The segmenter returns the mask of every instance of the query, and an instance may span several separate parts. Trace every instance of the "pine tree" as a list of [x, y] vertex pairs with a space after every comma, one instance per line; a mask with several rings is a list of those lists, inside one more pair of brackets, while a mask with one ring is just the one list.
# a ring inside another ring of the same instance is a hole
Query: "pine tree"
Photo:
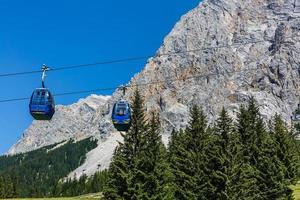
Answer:
[[166, 151], [161, 141], [158, 119], [153, 115], [151, 122], [147, 123], [143, 106], [143, 100], [139, 92], [136, 90], [132, 106], [132, 124], [130, 129], [127, 134], [123, 134], [124, 142], [116, 149], [109, 169], [108, 182], [104, 190], [105, 199], [164, 199], [166, 197], [171, 195], [167, 185], [168, 183], [168, 166], [165, 157]]
[[210, 176], [211, 189], [212, 191], [210, 197], [212, 199], [219, 199], [224, 200], [229, 199], [231, 200], [234, 193], [234, 189], [233, 188], [235, 184], [232, 180], [235, 174], [233, 170], [234, 168], [235, 155], [233, 155], [233, 145], [236, 144], [232, 140], [234, 131], [233, 127], [232, 120], [228, 115], [225, 109], [223, 108], [214, 130], [214, 136], [211, 143], [207, 149], [206, 153], [208, 156], [208, 163], [211, 169]]
[[142, 199], [173, 199], [173, 193], [171, 183], [171, 177], [169, 166], [167, 162], [167, 154], [166, 149], [163, 143], [162, 143], [160, 131], [159, 118], [153, 113], [151, 119], [149, 123], [149, 129], [145, 137], [146, 143], [142, 152], [137, 162], [137, 168], [139, 172], [134, 184], [141, 184], [143, 193], [144, 194]]
[[110, 165], [108, 173], [108, 181], [104, 189], [103, 194], [106, 200], [112, 200], [125, 199], [125, 197], [129, 197], [128, 194], [128, 188], [129, 180], [128, 182], [129, 174], [129, 163], [124, 152], [123, 148], [124, 148], [123, 144], [119, 144], [119, 147], [117, 147], [114, 153], [111, 164]]
[[141, 148], [143, 143], [145, 143], [144, 138], [145, 133], [148, 129], [146, 122], [144, 109], [143, 108], [143, 100], [138, 90], [136, 90], [134, 95], [134, 99], [132, 105], [132, 122], [130, 130], [126, 134], [122, 134], [124, 142], [119, 144], [115, 151], [108, 173], [108, 182], [104, 190], [104, 195], [105, 199], [127, 199], [131, 198], [134, 194], [135, 190], [131, 188], [132, 179], [135, 168], [135, 164], [136, 158], [142, 149]]
[[299, 170], [299, 155], [298, 155], [295, 143], [295, 139], [290, 131], [288, 130], [283, 121], [279, 115], [276, 115], [274, 119], [274, 126], [272, 131], [271, 129], [271, 134], [274, 138], [276, 146], [276, 150], [277, 156], [284, 166], [284, 176], [287, 181], [287, 184], [296, 184], [298, 178]]
[[[247, 183], [251, 182], [241, 176], [237, 179], [240, 188], [244, 188], [246, 192], [244, 192], [245, 198], [256, 196], [256, 199], [266, 199], [289, 198], [289, 192], [287, 187], [284, 182], [283, 171], [283, 167], [274, 150], [275, 145], [270, 135], [265, 129], [265, 125], [260, 115], [259, 110], [253, 97], [249, 101], [247, 110], [243, 107], [241, 107], [238, 117], [237, 129], [239, 134], [240, 142], [242, 149], [242, 158], [241, 162], [246, 167], [245, 171], [241, 171], [241, 174], [249, 174], [251, 178], [253, 185], [251, 190], [247, 189]], [[241, 194], [240, 198], [244, 198]]]
[[195, 106], [191, 110], [191, 117], [190, 122], [185, 132], [181, 131], [178, 133], [173, 132], [170, 144], [169, 153], [169, 157], [171, 169], [174, 176], [175, 199], [186, 199], [190, 200], [197, 199], [207, 199], [207, 196], [210, 191], [209, 178], [206, 173], [209, 170], [206, 164], [207, 158], [204, 152], [207, 147], [210, 137], [207, 131], [207, 121], [205, 116], [202, 110]]
[[[175, 199], [196, 199], [196, 196], [188, 191], [191, 189], [192, 184], [190, 183], [194, 181], [194, 180], [191, 174], [191, 170], [187, 169], [187, 167], [192, 165], [192, 162], [189, 162], [188, 156], [189, 154], [186, 149], [185, 140], [185, 133], [183, 130], [177, 131], [173, 130], [170, 141], [169, 146], [169, 153], [168, 160], [170, 164], [172, 175], [173, 173], [173, 184]], [[189, 190], [184, 190], [186, 189], [182, 187], [183, 183]]]

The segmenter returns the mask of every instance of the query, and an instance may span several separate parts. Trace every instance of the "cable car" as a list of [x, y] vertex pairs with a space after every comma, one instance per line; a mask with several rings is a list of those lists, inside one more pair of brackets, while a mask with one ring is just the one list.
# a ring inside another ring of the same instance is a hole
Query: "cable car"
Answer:
[[112, 120], [115, 128], [119, 131], [128, 131], [131, 125], [131, 111], [129, 103], [126, 100], [122, 99], [120, 100], [114, 104], [114, 105], [112, 113]]
[[31, 97], [29, 107], [30, 113], [34, 119], [39, 120], [51, 120], [55, 112], [55, 105], [54, 98], [49, 89], [45, 88], [44, 79], [45, 81], [45, 74], [48, 69], [44, 64], [42, 68], [43, 73], [42, 78], [42, 88], [39, 88], [35, 89]]
[[36, 88], [31, 97], [30, 103], [29, 108], [30, 106], [30, 112], [34, 119], [39, 120], [51, 120], [55, 112], [55, 105], [53, 96], [49, 90], [45, 88]]
[[119, 131], [128, 131], [131, 125], [131, 110], [130, 105], [124, 98], [126, 90], [126, 86], [121, 86], [121, 88], [118, 88], [123, 90], [123, 94], [120, 100], [115, 103], [113, 107], [112, 116], [112, 121], [115, 128]]

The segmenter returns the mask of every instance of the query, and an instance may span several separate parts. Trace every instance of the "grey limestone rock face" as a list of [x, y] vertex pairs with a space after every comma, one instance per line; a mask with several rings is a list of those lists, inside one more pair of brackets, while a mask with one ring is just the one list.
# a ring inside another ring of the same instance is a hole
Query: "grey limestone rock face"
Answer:
[[[214, 121], [224, 106], [234, 117], [240, 105], [245, 103], [250, 96], [254, 96], [258, 102], [264, 119], [269, 119], [277, 113], [281, 113], [288, 122], [291, 115], [299, 103], [300, 89], [300, 13], [298, 12], [299, 2], [294, 0], [205, 0], [196, 8], [184, 15], [164, 41], [156, 56], [150, 59], [144, 69], [131, 80], [131, 85], [141, 85], [139, 89], [145, 98], [148, 112], [155, 111], [160, 112], [165, 142], [173, 128], [183, 128], [187, 125], [188, 111], [192, 105], [198, 105], [207, 113], [210, 123]], [[132, 95], [134, 88], [128, 92], [128, 99]]]

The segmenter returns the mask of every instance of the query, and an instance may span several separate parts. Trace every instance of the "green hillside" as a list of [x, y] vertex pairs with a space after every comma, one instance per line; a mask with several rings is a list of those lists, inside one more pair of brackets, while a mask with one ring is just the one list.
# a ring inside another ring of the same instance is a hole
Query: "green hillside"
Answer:
[[52, 145], [27, 153], [10, 156], [4, 156], [0, 157], [0, 198], [25, 197], [43, 197], [50, 196], [55, 193], [60, 179], [66, 177], [70, 172], [74, 170], [84, 162], [86, 153], [93, 149], [97, 146], [97, 141], [90, 138], [77, 142], [71, 140], [58, 148], [53, 148], [57, 145]]

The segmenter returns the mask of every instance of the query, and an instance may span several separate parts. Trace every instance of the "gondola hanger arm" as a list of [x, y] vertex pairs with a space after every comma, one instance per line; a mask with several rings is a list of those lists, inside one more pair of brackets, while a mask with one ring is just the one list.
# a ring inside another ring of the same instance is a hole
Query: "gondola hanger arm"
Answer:
[[41, 70], [42, 68], [42, 88], [45, 88], [45, 81], [46, 75], [46, 71], [50, 70], [49, 69], [45, 64], [43, 64]]

